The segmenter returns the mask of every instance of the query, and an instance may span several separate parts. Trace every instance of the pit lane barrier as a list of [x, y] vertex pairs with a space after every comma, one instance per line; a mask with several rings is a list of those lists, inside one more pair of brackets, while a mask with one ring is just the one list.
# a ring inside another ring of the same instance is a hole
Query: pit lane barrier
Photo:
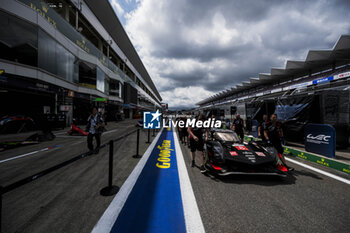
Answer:
[[[76, 161], [89, 156], [94, 155], [94, 152], [98, 151], [109, 145], [109, 159], [108, 186], [102, 189], [99, 193], [103, 196], [108, 196], [116, 194], [119, 190], [119, 187], [112, 185], [113, 169], [113, 143], [119, 141], [127, 137], [136, 132], [137, 132], [136, 155], [132, 156], [135, 158], [140, 158], [139, 151], [139, 133], [140, 129], [136, 129], [132, 131], [115, 139], [109, 141], [109, 142], [102, 145], [94, 150], [93, 152], [86, 152], [81, 154], [61, 163], [32, 175], [15, 182], [6, 186], [0, 186], [0, 233], [2, 232], [2, 203], [3, 195], [26, 184], [34, 181], [50, 173], [68, 165]], [[149, 135], [150, 130], [147, 130]]]
[[[307, 152], [302, 150], [298, 150], [287, 146], [283, 146], [284, 152], [284, 153], [294, 157], [297, 157], [317, 164], [337, 170], [343, 172], [347, 174], [350, 174], [350, 164], [345, 163], [320, 155], [313, 153]], [[245, 135], [244, 140], [249, 141], [262, 140], [249, 135], [250, 136]]]

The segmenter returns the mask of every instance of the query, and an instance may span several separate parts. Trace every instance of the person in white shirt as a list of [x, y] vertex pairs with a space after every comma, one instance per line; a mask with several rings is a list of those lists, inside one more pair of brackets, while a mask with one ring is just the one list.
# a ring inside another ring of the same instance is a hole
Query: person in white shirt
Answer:
[[92, 153], [93, 149], [93, 137], [95, 137], [96, 141], [96, 146], [95, 151], [96, 155], [99, 151], [99, 149], [101, 142], [101, 134], [103, 130], [104, 125], [103, 118], [98, 112], [97, 108], [95, 107], [93, 107], [92, 112], [88, 119], [88, 123], [86, 129], [88, 132], [87, 140], [88, 148]]

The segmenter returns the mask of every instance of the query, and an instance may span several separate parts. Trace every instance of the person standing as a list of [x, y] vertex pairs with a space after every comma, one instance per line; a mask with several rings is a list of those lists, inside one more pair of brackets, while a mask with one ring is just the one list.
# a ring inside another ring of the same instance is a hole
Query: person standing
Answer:
[[108, 115], [106, 109], [103, 114], [103, 116], [104, 124], [107, 125], [107, 117]]
[[90, 152], [93, 152], [93, 140], [94, 136], [96, 140], [96, 146], [95, 151], [96, 155], [99, 151], [99, 149], [101, 142], [101, 136], [103, 129], [104, 125], [103, 118], [98, 112], [97, 108], [95, 107], [93, 107], [92, 112], [93, 113], [89, 116], [87, 126], [86, 126], [88, 133], [87, 140], [88, 148]]
[[258, 137], [262, 139], [263, 142], [266, 142], [266, 139], [264, 133], [265, 126], [267, 122], [268, 118], [267, 114], [265, 114], [264, 113], [263, 118], [259, 125], [258, 130]]
[[[203, 132], [203, 128], [200, 128], [195, 126], [194, 128], [190, 127], [188, 127], [188, 132], [190, 139], [190, 144], [191, 154], [192, 160], [191, 167], [195, 167], [195, 163], [196, 151], [200, 152], [199, 153], [200, 165], [200, 170], [202, 173], [206, 172], [206, 170], [204, 166], [203, 155], [204, 145]], [[200, 113], [198, 114], [196, 122], [199, 121], [203, 121], [202, 116]], [[206, 131], [206, 141], [208, 138], [208, 131]]]
[[183, 117], [181, 119], [185, 124], [183, 128], [182, 126], [181, 135], [181, 140], [184, 144], [185, 145], [189, 144], [188, 143], [188, 130], [186, 126], [187, 118]]
[[242, 117], [241, 119], [239, 113], [238, 115], [237, 113], [236, 118], [233, 122], [232, 127], [231, 125], [231, 129], [233, 129], [240, 138], [241, 142], [242, 143], [244, 139], [244, 133], [243, 126], [244, 128], [244, 123]]
[[286, 164], [286, 161], [283, 152], [283, 148], [281, 144], [281, 138], [283, 138], [283, 132], [281, 127], [281, 123], [277, 121], [277, 114], [272, 114], [270, 117], [270, 121], [266, 122], [264, 130], [264, 135], [267, 143], [269, 143], [273, 145], [273, 146], [277, 151], [280, 155], [280, 159], [284, 166], [290, 171], [294, 170], [294, 168], [290, 167]]

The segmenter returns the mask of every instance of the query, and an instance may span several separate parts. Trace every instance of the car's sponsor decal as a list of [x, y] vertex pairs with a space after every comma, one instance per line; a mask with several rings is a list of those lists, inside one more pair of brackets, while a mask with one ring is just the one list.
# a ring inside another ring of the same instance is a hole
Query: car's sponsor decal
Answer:
[[259, 156], [266, 157], [266, 155], [262, 152], [257, 152], [255, 153]]
[[237, 152], [233, 151], [230, 151], [231, 156], [237, 156], [238, 155]]
[[249, 151], [243, 151], [242, 153], [245, 155], [253, 155], [253, 153]]
[[253, 153], [249, 152], [243, 152], [244, 156], [252, 162], [254, 163], [256, 162], [255, 158], [256, 159], [255, 155]]
[[235, 148], [239, 150], [243, 150], [248, 151], [248, 148], [244, 146], [235, 146]]

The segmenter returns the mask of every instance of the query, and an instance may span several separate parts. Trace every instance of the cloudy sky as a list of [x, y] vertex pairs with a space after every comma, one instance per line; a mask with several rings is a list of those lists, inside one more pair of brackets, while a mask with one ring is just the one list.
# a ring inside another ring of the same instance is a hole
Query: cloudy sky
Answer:
[[194, 107], [195, 103], [218, 92], [234, 86], [253, 77], [258, 77], [258, 73], [269, 73], [271, 67], [284, 67], [286, 60], [304, 60], [308, 51], [312, 49], [331, 49], [342, 34], [350, 34], [350, 1], [342, 0], [231, 0], [110, 0], [111, 3], [154, 82], [164, 101], [168, 103], [170, 108], [181, 108]]

